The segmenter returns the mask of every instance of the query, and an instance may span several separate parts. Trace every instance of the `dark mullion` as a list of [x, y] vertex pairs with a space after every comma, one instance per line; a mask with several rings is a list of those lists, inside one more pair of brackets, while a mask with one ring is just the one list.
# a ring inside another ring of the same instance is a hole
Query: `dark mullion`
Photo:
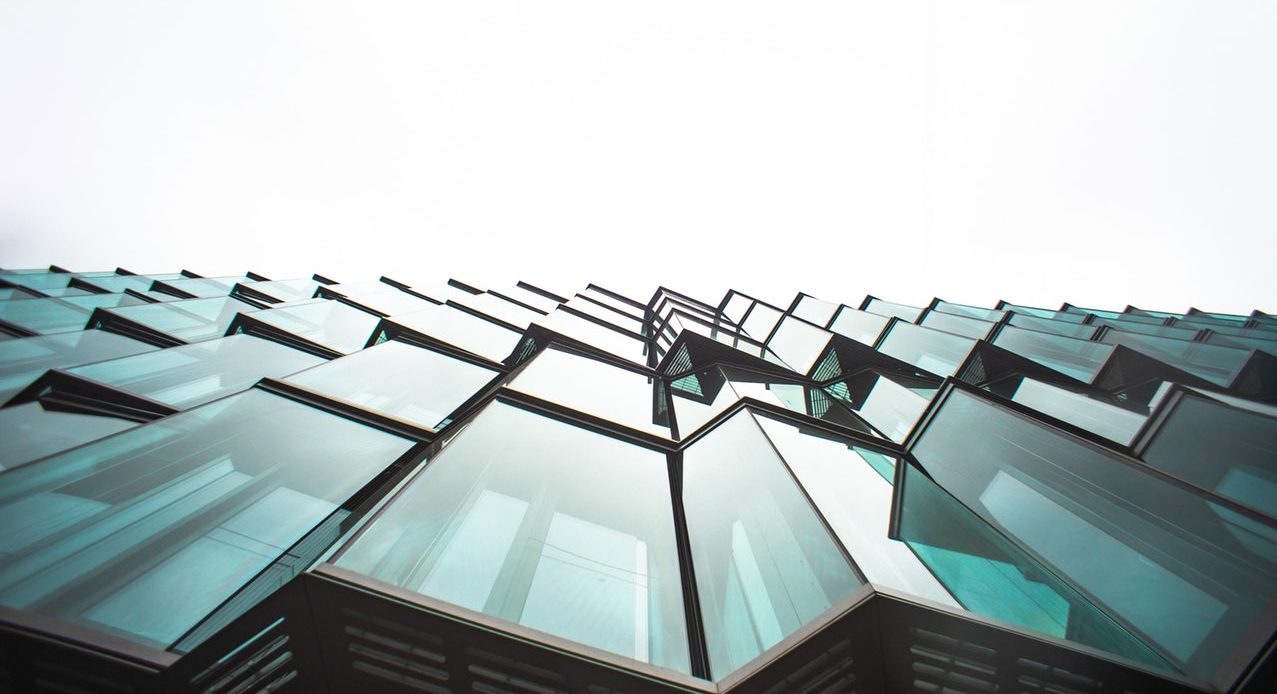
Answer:
[[691, 675], [708, 680], [712, 679], [707, 642], [704, 627], [685, 512], [682, 497], [682, 474], [683, 458], [681, 450], [667, 454], [667, 465], [670, 487], [675, 536], [681, 578]]

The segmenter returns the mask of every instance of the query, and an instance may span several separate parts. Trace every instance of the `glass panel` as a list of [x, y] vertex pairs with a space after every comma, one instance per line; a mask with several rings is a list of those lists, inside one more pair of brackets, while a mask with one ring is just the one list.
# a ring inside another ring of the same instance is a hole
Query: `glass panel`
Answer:
[[0, 470], [12, 469], [49, 455], [137, 426], [136, 422], [110, 417], [104, 417], [47, 410], [39, 403], [34, 402], [0, 409], [0, 428], [5, 434], [0, 440]]
[[219, 298], [182, 300], [164, 303], [109, 309], [110, 313], [135, 322], [189, 343], [220, 337], [224, 335], [236, 314], [243, 311], [256, 311], [255, 306], [227, 297]]
[[164, 286], [174, 288], [198, 298], [212, 298], [228, 296], [236, 283], [245, 281], [245, 277], [224, 277], [220, 278], [190, 278], [167, 280], [160, 283]]
[[1277, 339], [1272, 339], [1244, 336], [1212, 334], [1207, 337], [1207, 343], [1243, 349], [1253, 349], [1263, 351], [1277, 357]]
[[497, 376], [499, 372], [422, 348], [392, 340], [289, 377], [284, 380], [312, 391], [350, 403], [360, 408], [376, 412], [432, 430], [445, 427], [452, 412]]
[[827, 325], [829, 321], [838, 309], [838, 305], [817, 299], [809, 295], [803, 295], [792, 314], [823, 327]]
[[1148, 416], [1088, 396], [1025, 377], [1018, 377], [990, 387], [991, 391], [1045, 414], [1057, 418], [1108, 439], [1124, 445], [1130, 444]]
[[1086, 340], [1090, 340], [1095, 334], [1097, 330], [1097, 326], [1072, 323], [1063, 321], [1040, 318], [1013, 313], [1009, 321], [1009, 325]]
[[581, 294], [614, 308], [624, 313], [637, 320], [642, 321], [645, 310], [620, 300], [594, 288], [587, 288]]
[[713, 367], [673, 380], [670, 387], [673, 396], [674, 410], [681, 438], [687, 438], [714, 417], [734, 404], [739, 399], [733, 388], [725, 387], [727, 380], [720, 368]]
[[1150, 465], [1272, 517], [1277, 518], [1277, 418], [1237, 408], [1194, 393], [1185, 393], [1172, 407], [1142, 457]]
[[907, 305], [889, 302], [877, 298], [871, 300], [864, 310], [868, 312], [887, 317], [896, 317], [906, 322], [912, 323], [919, 317], [924, 309]]
[[784, 314], [778, 310], [761, 303], [755, 303], [741, 327], [748, 335], [761, 342], [765, 342], [772, 330]]
[[870, 371], [859, 374], [849, 379], [826, 386], [827, 391], [842, 402], [846, 403], [860, 416], [885, 436], [896, 442], [903, 442], [924, 412], [936, 390], [935, 386], [916, 386], [911, 388], [896, 382], [889, 376]]
[[0, 271], [0, 279], [13, 285], [42, 291], [48, 289], [66, 287], [73, 275], [66, 273], [54, 273], [43, 270], [33, 271]]
[[831, 331], [867, 345], [873, 346], [888, 323], [889, 318], [843, 306], [839, 311], [830, 326]]
[[285, 307], [258, 311], [250, 315], [256, 319], [307, 340], [343, 354], [348, 354], [361, 350], [366, 344], [381, 320], [376, 316], [333, 300], [320, 299]]
[[[94, 308], [99, 307], [133, 306], [150, 303], [140, 298], [126, 294], [90, 294], [82, 296], [67, 296], [60, 300], [64, 302], [90, 311]], [[171, 300], [172, 296], [163, 296], [164, 301]]]
[[500, 362], [510, 355], [522, 335], [449, 306], [436, 306], [425, 310], [393, 316], [394, 322], [450, 345], [495, 362]]
[[0, 541], [0, 604], [42, 614], [162, 649], [170, 645], [285, 552], [315, 525], [337, 511], [351, 496], [410, 448], [411, 442], [255, 389], [5, 473], [5, 484], [0, 486], [0, 525], [7, 529]]
[[1008, 326], [1004, 326], [993, 340], [993, 344], [1062, 373], [1085, 382], [1091, 382], [1114, 349], [1108, 345]]
[[926, 312], [920, 324], [926, 327], [950, 333], [975, 339], [984, 339], [995, 325], [988, 321], [941, 312], [935, 310]]
[[643, 328], [642, 321], [626, 315], [622, 315], [608, 308], [599, 305], [578, 296], [568, 301], [566, 306], [604, 321], [621, 329], [640, 335]]
[[16, 339], [0, 343], [0, 403], [5, 402], [49, 369], [71, 367], [108, 359], [157, 350], [155, 346], [100, 330], [88, 330], [64, 334]]
[[556, 310], [547, 316], [538, 319], [535, 323], [551, 330], [576, 339], [632, 362], [642, 364], [646, 363], [646, 351], [644, 342], [570, 314], [565, 311]]
[[139, 291], [148, 290], [156, 278], [139, 275], [113, 275], [97, 277], [78, 277], [82, 281], [111, 293], [121, 293], [128, 289]]
[[1106, 326], [1113, 330], [1121, 331], [1127, 333], [1144, 334], [1190, 341], [1194, 340], [1199, 330], [1191, 328], [1175, 327], [1118, 321], [1113, 321], [1100, 319], [1092, 322], [1098, 326]]
[[1219, 385], [1226, 386], [1230, 384], [1234, 375], [1242, 368], [1250, 357], [1250, 351], [1203, 343], [1187, 342], [1181, 340], [1113, 331], [1109, 331], [1101, 337], [1101, 341], [1108, 344], [1121, 344]]
[[1209, 682], [1229, 658], [1246, 662], [1262, 644], [1245, 641], [1267, 613], [1277, 595], [1277, 527], [1243, 516], [1175, 484], [1149, 474], [1138, 465], [959, 390], [953, 390], [912, 451], [939, 485], [1057, 573], [1132, 632], [1155, 645], [1189, 674]]
[[507, 300], [487, 293], [483, 294], [451, 299], [453, 303], [462, 305], [525, 330], [533, 320], [540, 318], [543, 314], [527, 309]]
[[338, 565], [395, 585], [630, 658], [686, 672], [690, 671], [682, 593], [665, 456], [499, 403], [494, 403], [469, 424], [334, 561]]
[[884, 466], [889, 473], [897, 462], [880, 454], [830, 439], [805, 434], [796, 426], [759, 416], [757, 421], [869, 581], [903, 591], [955, 607], [960, 606], [905, 544], [888, 538], [888, 523], [891, 515], [892, 483], [877, 469]]
[[1011, 304], [1005, 304], [1002, 309], [1012, 311], [1016, 313], [1041, 318], [1081, 324], [1086, 318], [1087, 314], [1083, 312], [1072, 312], [1058, 311]]
[[1005, 312], [1004, 310], [992, 309], [940, 301], [935, 304], [934, 311], [959, 316], [963, 316], [989, 322], [995, 322], [1001, 319]]
[[630, 427], [665, 437], [670, 437], [669, 427], [654, 423], [654, 392], [653, 379], [642, 374], [613, 366], [600, 361], [552, 348], [545, 350], [520, 372], [510, 385], [513, 389]]
[[240, 283], [242, 286], [276, 299], [276, 302], [290, 302], [313, 298], [319, 286], [318, 282], [306, 279], [296, 279], [292, 280], [284, 280], [245, 282]]
[[555, 300], [534, 292], [516, 286], [501, 290], [500, 294], [532, 307], [548, 313], [556, 310], [560, 303]]
[[900, 536], [966, 609], [998, 620], [1115, 653], [1159, 669], [1174, 670], [1165, 661], [1070, 586], [960, 503], [911, 465], [906, 465], [902, 509], [900, 513]]
[[731, 298], [724, 309], [723, 314], [730, 320], [735, 323], [739, 324], [744, 317], [745, 313], [754, 300], [745, 295], [738, 293], [732, 293]]
[[964, 361], [975, 344], [975, 340], [904, 322], [896, 322], [890, 328], [878, 350], [883, 353], [939, 376], [948, 376], [954, 374]]
[[807, 374], [820, 356], [831, 339], [831, 333], [792, 317], [785, 317], [769, 341], [767, 346], [793, 370], [802, 375]]
[[67, 304], [62, 299], [42, 298], [25, 300], [0, 302], [0, 319], [24, 329], [43, 335], [83, 330], [90, 314], [90, 310]]
[[71, 369], [72, 374], [183, 409], [193, 407], [248, 388], [264, 377], [277, 378], [322, 363], [323, 359], [274, 342], [246, 335], [235, 335], [185, 346], [181, 346]]
[[829, 534], [787, 472], [750, 413], [743, 410], [685, 449], [683, 498], [713, 676], [718, 679], [742, 666], [852, 593], [861, 583]]

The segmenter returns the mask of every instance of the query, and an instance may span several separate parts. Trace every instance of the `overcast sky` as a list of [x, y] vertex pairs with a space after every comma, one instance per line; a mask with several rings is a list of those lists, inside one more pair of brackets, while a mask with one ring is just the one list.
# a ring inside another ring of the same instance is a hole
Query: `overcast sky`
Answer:
[[0, 0], [0, 266], [169, 271], [185, 268], [207, 275], [255, 271], [279, 279], [317, 272], [348, 281], [386, 276], [421, 284], [450, 276], [487, 288], [524, 280], [571, 292], [592, 281], [646, 298], [659, 283], [716, 301], [730, 285], [782, 302], [799, 290], [855, 305], [867, 293], [916, 305], [933, 297], [988, 305], [1000, 298], [1021, 303], [1234, 311], [1277, 310], [1277, 7], [1272, 1], [922, 2], [347, 2], [81, 2]]

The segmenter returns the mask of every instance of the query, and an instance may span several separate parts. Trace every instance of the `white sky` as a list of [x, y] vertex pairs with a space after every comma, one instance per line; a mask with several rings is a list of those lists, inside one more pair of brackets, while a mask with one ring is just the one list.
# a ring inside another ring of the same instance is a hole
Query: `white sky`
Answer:
[[522, 279], [568, 293], [592, 281], [647, 299], [657, 282], [715, 301], [729, 285], [783, 302], [799, 290], [855, 305], [867, 293], [916, 305], [932, 297], [988, 305], [1000, 298], [1021, 303], [1180, 310], [1277, 311], [1277, 2], [1120, 2], [603, 2], [81, 2], [0, 0], [0, 266], [173, 271], [183, 267], [208, 275], [256, 271], [278, 279], [319, 272], [345, 281], [390, 277], [421, 284], [448, 276], [493, 288]]

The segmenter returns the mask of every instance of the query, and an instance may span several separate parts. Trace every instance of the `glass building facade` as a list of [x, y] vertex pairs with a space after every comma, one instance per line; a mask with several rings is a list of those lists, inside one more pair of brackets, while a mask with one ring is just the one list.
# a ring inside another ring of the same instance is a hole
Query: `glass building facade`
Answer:
[[1277, 318], [1258, 311], [1243, 315], [947, 303], [910, 306], [870, 296], [851, 306], [800, 293], [785, 305], [733, 291], [716, 300], [665, 289], [632, 298], [593, 284], [568, 297], [524, 283], [484, 290], [458, 281], [420, 287], [392, 279], [338, 283], [330, 279], [70, 271], [0, 269], [0, 692], [398, 692], [520, 694], [644, 692], [1269, 693], [1277, 683]]

